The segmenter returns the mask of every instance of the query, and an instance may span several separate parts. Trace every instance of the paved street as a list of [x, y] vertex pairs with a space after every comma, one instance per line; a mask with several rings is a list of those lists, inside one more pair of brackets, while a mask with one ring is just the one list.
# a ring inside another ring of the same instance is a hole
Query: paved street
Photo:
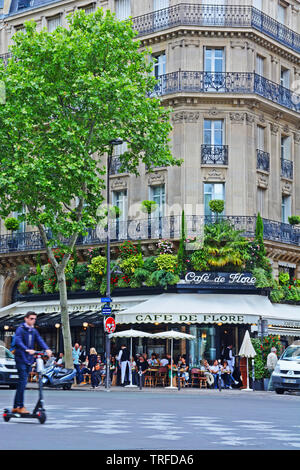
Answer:
[[[267, 450], [271, 449], [294, 450], [300, 449], [300, 396], [291, 394], [280, 396], [272, 392], [259, 392], [200, 390], [185, 390], [168, 392], [155, 390], [131, 391], [119, 389], [107, 393], [103, 388], [95, 391], [82, 389], [67, 391], [45, 390], [45, 400], [48, 418], [44, 426], [33, 420], [11, 420], [8, 424], [0, 419], [0, 449], [130, 449], [188, 449]], [[14, 392], [3, 388], [0, 392], [0, 410], [12, 404]], [[37, 395], [37, 390], [26, 390], [27, 399], [26, 404], [29, 409], [34, 406]]]

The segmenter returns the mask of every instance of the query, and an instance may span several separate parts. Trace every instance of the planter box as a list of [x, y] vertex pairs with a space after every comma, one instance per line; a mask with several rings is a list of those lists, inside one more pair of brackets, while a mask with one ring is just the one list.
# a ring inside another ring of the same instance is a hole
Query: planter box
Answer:
[[261, 391], [265, 390], [264, 389], [264, 379], [257, 379], [255, 380], [254, 381], [254, 390]]

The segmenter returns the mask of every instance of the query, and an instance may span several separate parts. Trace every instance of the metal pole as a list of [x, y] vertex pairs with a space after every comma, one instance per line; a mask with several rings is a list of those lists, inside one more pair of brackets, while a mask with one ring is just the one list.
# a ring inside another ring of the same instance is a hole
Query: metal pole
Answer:
[[[108, 297], [110, 298], [111, 292], [110, 280], [111, 276], [110, 267], [110, 214], [109, 210], [110, 200], [110, 184], [109, 177], [113, 151], [113, 144], [110, 145], [110, 150], [108, 154], [107, 165], [107, 185], [106, 183], [107, 189], [107, 287], [106, 292]], [[109, 333], [105, 332], [105, 340], [106, 362], [106, 391], [110, 391], [110, 342]]]

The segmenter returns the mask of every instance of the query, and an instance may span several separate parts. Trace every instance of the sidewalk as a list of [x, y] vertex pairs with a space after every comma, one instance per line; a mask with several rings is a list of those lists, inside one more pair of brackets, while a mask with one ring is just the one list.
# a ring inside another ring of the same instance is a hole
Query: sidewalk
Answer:
[[[246, 395], [253, 394], [261, 394], [274, 393], [276, 392], [260, 391], [244, 391], [240, 389], [224, 389], [220, 392], [218, 389], [194, 388], [187, 387], [179, 389], [181, 390], [179, 392], [177, 388], [173, 389], [170, 389], [162, 387], [143, 387], [141, 391], [138, 387], [130, 387], [114, 386], [109, 388], [109, 392], [113, 392], [126, 393], [130, 392], [141, 393], [145, 392], [148, 393], [180, 393], [186, 395], [205, 394], [216, 394], [235, 395], [242, 393]], [[104, 385], [102, 385], [95, 389], [92, 389], [90, 385], [77, 385], [73, 384], [71, 390], [76, 392], [79, 391], [90, 391], [91, 393], [102, 392], [108, 393]], [[27, 389], [37, 389], [38, 385], [35, 383], [27, 383]], [[45, 390], [56, 390], [49, 387], [45, 387]]]

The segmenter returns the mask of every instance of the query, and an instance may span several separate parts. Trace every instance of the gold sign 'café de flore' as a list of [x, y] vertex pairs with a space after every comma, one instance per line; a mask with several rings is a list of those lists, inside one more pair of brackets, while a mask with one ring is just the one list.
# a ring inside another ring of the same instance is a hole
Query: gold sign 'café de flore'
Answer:
[[[192, 334], [196, 338], [191, 341], [174, 341], [174, 354], [186, 354], [191, 365], [197, 365], [203, 357], [211, 360], [220, 357], [222, 347], [232, 344], [237, 354], [247, 328], [253, 335], [258, 330], [259, 320], [267, 320], [269, 334], [279, 334], [284, 346], [300, 337], [300, 306], [271, 303], [266, 292], [255, 287], [255, 279], [250, 273], [201, 273], [189, 272], [179, 283], [170, 290], [154, 294], [149, 288], [137, 292], [127, 288], [125, 293], [113, 293], [112, 311], [117, 325], [117, 331], [133, 328], [153, 333], [173, 329]], [[0, 329], [4, 337], [21, 322], [25, 313], [30, 309], [39, 314], [37, 323], [41, 332], [54, 350], [61, 350], [62, 344], [60, 329], [60, 309], [58, 300], [36, 301], [19, 301], [0, 309]], [[93, 296], [93, 298], [78, 298], [69, 300], [69, 309], [72, 338], [87, 347], [95, 346], [98, 352], [102, 352], [104, 348], [103, 320], [100, 297]], [[134, 353], [141, 352], [164, 354], [169, 352], [168, 342], [164, 340], [159, 341], [139, 337], [134, 344]], [[115, 349], [120, 347], [117, 341]]]

